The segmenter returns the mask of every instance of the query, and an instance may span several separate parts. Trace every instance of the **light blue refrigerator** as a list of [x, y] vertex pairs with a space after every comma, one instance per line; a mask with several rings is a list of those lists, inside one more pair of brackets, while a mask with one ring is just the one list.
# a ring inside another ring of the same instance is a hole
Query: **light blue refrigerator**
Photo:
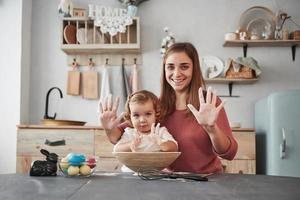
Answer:
[[287, 91], [274, 93], [263, 99], [258, 101], [255, 105], [255, 116], [256, 140], [257, 170], [258, 174], [276, 175], [283, 176], [291, 176], [300, 177], [300, 90], [291, 90]]

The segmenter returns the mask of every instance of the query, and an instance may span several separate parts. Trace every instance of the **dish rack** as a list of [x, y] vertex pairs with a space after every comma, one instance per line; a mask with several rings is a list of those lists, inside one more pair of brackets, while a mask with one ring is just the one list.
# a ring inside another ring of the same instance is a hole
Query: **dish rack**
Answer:
[[95, 26], [94, 20], [90, 18], [84, 17], [73, 17], [71, 18], [63, 18], [62, 23], [62, 27], [61, 31], [62, 35], [61, 45], [61, 49], [68, 54], [73, 53], [98, 53], [121, 52], [140, 52], [140, 26], [138, 17], [133, 18], [133, 23], [126, 27], [126, 33], [118, 33], [114, 36], [110, 36], [109, 33], [102, 33], [99, 27]]

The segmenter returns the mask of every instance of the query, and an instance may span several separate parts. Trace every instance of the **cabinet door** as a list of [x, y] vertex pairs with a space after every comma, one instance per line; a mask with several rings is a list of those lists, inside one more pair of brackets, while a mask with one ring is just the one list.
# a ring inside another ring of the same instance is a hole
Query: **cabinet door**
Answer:
[[234, 160], [230, 161], [221, 159], [222, 164], [223, 166], [224, 172], [229, 173], [236, 173], [251, 174], [255, 174], [256, 172], [256, 163], [255, 142], [255, 133], [252, 131], [243, 131], [235, 130], [234, 129], [233, 134], [238, 144], [238, 150]]
[[[87, 155], [94, 155], [94, 130], [77, 130], [55, 129], [19, 129], [17, 137], [17, 172], [28, 172], [30, 168], [30, 163], [35, 160], [40, 159], [44, 160], [45, 158], [40, 152], [41, 149], [45, 149], [52, 153], [55, 153], [59, 155], [59, 157], [63, 157], [72, 152], [79, 153], [83, 153]], [[65, 140], [65, 145], [53, 146], [46, 145], [45, 142], [47, 140], [53, 142], [61, 140]]]
[[235, 159], [256, 159], [255, 146], [255, 133], [253, 132], [245, 132], [233, 131], [233, 135], [236, 140], [238, 143], [238, 149]]
[[256, 161], [254, 160], [248, 159], [241, 160], [243, 159], [236, 159], [231, 161], [225, 160], [221, 160], [223, 167], [225, 173], [231, 173], [248, 174], [255, 174], [256, 172]]
[[120, 171], [120, 169], [122, 165], [112, 154], [114, 145], [108, 139], [104, 130], [96, 130], [95, 133], [95, 155], [100, 157], [99, 158], [97, 165], [97, 171]]

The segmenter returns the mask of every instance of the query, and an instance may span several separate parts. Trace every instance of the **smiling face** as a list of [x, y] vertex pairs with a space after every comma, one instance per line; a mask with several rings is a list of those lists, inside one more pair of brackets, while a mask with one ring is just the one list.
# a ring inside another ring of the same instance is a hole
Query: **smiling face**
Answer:
[[185, 52], [175, 52], [171, 54], [170, 54], [166, 60], [165, 65], [165, 77], [170, 86], [173, 88], [176, 93], [179, 93], [186, 92], [192, 79], [193, 71], [193, 63], [192, 61]]
[[134, 102], [129, 103], [129, 107], [131, 112], [130, 115], [130, 117], [133, 127], [137, 129], [139, 132], [144, 133], [149, 133], [151, 129], [151, 125], [156, 122], [156, 114], [153, 103], [151, 100], [149, 100], [147, 101], [142, 103]]

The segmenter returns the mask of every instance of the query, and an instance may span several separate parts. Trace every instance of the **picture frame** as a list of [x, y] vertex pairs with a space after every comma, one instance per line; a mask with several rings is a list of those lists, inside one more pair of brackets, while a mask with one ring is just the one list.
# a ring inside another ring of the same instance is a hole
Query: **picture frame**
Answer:
[[86, 9], [82, 8], [73, 8], [73, 17], [86, 17]]

